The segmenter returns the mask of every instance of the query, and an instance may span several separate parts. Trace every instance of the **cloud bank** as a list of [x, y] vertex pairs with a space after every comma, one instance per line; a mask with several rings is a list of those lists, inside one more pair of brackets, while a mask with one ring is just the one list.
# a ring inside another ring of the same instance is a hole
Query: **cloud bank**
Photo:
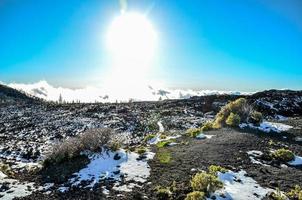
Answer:
[[25, 92], [33, 96], [49, 101], [58, 101], [60, 96], [62, 97], [63, 101], [68, 102], [83, 102], [87, 103], [102, 102], [117, 102], [140, 101], [155, 101], [167, 99], [184, 99], [189, 98], [193, 96], [201, 96], [217, 94], [231, 94], [235, 95], [246, 94], [251, 94], [251, 93], [232, 91], [203, 90], [190, 90], [158, 88], [146, 84], [138, 84], [130, 88], [128, 87], [119, 87], [121, 88], [113, 87], [100, 88], [94, 87], [87, 87], [80, 89], [74, 89], [59, 87], [55, 87], [51, 85], [46, 81], [41, 81], [34, 83], [30, 84], [14, 83], [7, 84], [8, 86]]

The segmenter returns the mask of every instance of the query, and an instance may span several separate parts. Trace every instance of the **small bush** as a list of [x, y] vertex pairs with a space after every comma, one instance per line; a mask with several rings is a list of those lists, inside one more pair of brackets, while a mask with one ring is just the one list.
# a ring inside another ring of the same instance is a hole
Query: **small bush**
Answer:
[[166, 147], [171, 143], [175, 141], [173, 140], [163, 140], [165, 141], [161, 141], [156, 144], [157, 147], [160, 148]]
[[172, 194], [170, 190], [168, 189], [170, 188], [157, 187], [156, 190], [156, 195], [159, 200], [168, 200], [172, 198]]
[[105, 128], [103, 129], [92, 129], [87, 131], [83, 133], [78, 136], [79, 144], [80, 144], [82, 149], [91, 151], [95, 152], [98, 151], [104, 146], [108, 144], [114, 134], [112, 130], [112, 129]]
[[262, 113], [256, 111], [252, 111], [254, 112], [251, 112], [250, 116], [249, 121], [250, 122], [256, 125], [258, 125], [263, 121], [263, 117]]
[[54, 164], [63, 162], [79, 156], [82, 151], [87, 150], [94, 152], [101, 151], [99, 150], [103, 147], [107, 147], [111, 139], [114, 134], [112, 130], [110, 129], [104, 128], [106, 129], [97, 129], [89, 130], [86, 132], [82, 133], [82, 134], [72, 138], [69, 138], [62, 142], [53, 146], [52, 150], [46, 157], [43, 163], [43, 166], [46, 167], [51, 164]]
[[136, 149], [136, 152], [141, 155], [145, 153], [146, 153], [146, 148], [144, 147], [140, 147]]
[[162, 139], [166, 139], [168, 137], [166, 135], [162, 134], [161, 134], [159, 138]]
[[279, 149], [272, 153], [272, 157], [277, 160], [284, 162], [288, 162], [293, 160], [294, 159], [294, 155], [292, 151], [282, 148], [283, 149]]
[[234, 114], [232, 111], [226, 120], [226, 124], [230, 126], [235, 127], [239, 126], [240, 122], [240, 120], [241, 120], [239, 115], [238, 114]]
[[294, 189], [293, 189], [289, 192], [287, 193], [288, 197], [292, 198], [290, 199], [302, 200], [302, 187], [301, 187], [297, 185], [296, 185]]
[[217, 175], [218, 172], [224, 173], [228, 171], [226, 168], [220, 166], [214, 165], [210, 165], [208, 169], [209, 169], [209, 173], [213, 175]]
[[[218, 129], [225, 125], [234, 126], [238, 126], [240, 122], [247, 122], [252, 112], [252, 108], [251, 106], [247, 104], [247, 100], [244, 98], [240, 98], [236, 100], [229, 103], [223, 107], [221, 109], [217, 114], [214, 121], [211, 128]], [[254, 118], [259, 117], [256, 113]]]
[[194, 191], [188, 194], [187, 195], [185, 199], [186, 200], [204, 200], [205, 198], [205, 194], [202, 192], [198, 191]]
[[0, 163], [0, 171], [4, 173], [6, 175], [10, 177], [14, 175], [14, 173], [9, 165], [7, 164]]
[[187, 135], [194, 138], [199, 134], [200, 134], [201, 130], [202, 129], [196, 128], [191, 128], [187, 130], [186, 133]]
[[202, 173], [198, 173], [194, 176], [193, 177], [191, 181], [191, 186], [194, 191], [201, 191], [207, 193], [205, 194], [209, 194], [216, 191], [216, 190], [221, 188], [223, 187], [223, 183], [220, 181], [218, 179], [215, 175], [210, 174], [203, 172]]
[[276, 190], [276, 191], [271, 193], [270, 196], [273, 200], [287, 200], [288, 199], [279, 189], [278, 187]]
[[156, 135], [154, 134], [148, 134], [150, 135], [146, 135], [144, 139], [144, 142], [147, 142], [152, 139], [156, 137]]
[[201, 131], [209, 131], [213, 129], [213, 123], [211, 122], [207, 122], [202, 126]]
[[157, 153], [156, 156], [160, 163], [165, 164], [167, 164], [171, 162], [171, 153], [166, 151], [161, 151]]
[[121, 147], [121, 143], [119, 141], [115, 140], [113, 142], [112, 140], [109, 144], [108, 148], [112, 151], [116, 151], [120, 149]]
[[224, 124], [227, 116], [229, 115], [230, 111], [227, 107], [223, 107], [218, 114], [217, 114], [213, 123], [213, 128], [218, 129], [220, 129]]

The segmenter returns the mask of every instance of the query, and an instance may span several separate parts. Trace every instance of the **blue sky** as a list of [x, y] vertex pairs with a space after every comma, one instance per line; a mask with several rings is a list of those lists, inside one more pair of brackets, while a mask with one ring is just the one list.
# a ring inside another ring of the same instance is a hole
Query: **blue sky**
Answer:
[[[152, 70], [149, 75], [149, 79], [164, 81], [169, 87], [176, 88], [210, 89], [227, 90], [253, 91], [274, 88], [280, 88], [302, 89], [302, 1], [297, 0], [172, 0], [128, 0], [128, 12], [134, 12], [146, 13], [158, 33], [158, 47]], [[72, 0], [68, 1], [50, 0], [37, 1], [1, 0], [0, 5], [0, 80], [7, 83], [14, 82], [28, 83], [45, 80], [56, 86], [75, 87], [83, 87], [87, 85], [98, 85], [104, 77], [106, 69], [110, 68], [109, 55], [105, 45], [104, 36], [114, 17], [118, 15], [120, 11], [119, 2], [112, 0]]]

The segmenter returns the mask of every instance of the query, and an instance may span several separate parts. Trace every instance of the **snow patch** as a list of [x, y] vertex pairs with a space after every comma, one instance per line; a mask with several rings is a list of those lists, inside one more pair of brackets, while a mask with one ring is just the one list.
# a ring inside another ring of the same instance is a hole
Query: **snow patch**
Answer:
[[107, 151], [103, 150], [102, 152], [93, 154], [94, 155], [89, 156], [90, 162], [88, 165], [77, 173], [73, 174], [77, 177], [69, 179], [70, 184], [71, 182], [73, 186], [79, 186], [83, 180], [84, 181], [90, 183], [84, 187], [92, 187], [101, 180], [107, 179], [111, 179], [117, 181], [122, 181], [122, 175], [124, 177], [123, 181], [132, 181], [142, 183], [144, 183], [150, 174], [150, 168], [147, 161], [153, 158], [155, 154], [151, 152], [148, 152], [144, 155], [147, 157], [143, 159], [139, 159], [140, 156], [136, 153], [132, 152], [127, 153], [125, 150], [121, 149], [121, 150], [115, 152], [111, 151]]
[[210, 139], [215, 135], [208, 135], [201, 133], [197, 135], [196, 138], [199, 139]]
[[246, 128], [248, 127], [253, 129], [257, 129], [259, 130], [267, 133], [272, 132], [280, 133], [283, 132], [290, 130], [292, 128], [294, 128], [292, 126], [288, 125], [282, 123], [270, 122], [265, 121], [260, 124], [260, 126], [256, 126], [250, 123], [242, 123], [238, 126], [241, 128]]
[[8, 189], [4, 191], [0, 191], [0, 195], [1, 199], [6, 200], [11, 200], [17, 197], [24, 197], [30, 195], [32, 192], [43, 189], [40, 187], [35, 187], [35, 183], [31, 182], [20, 182], [19, 180], [15, 179], [8, 178], [5, 174], [0, 171], [0, 185], [3, 186], [7, 186]]
[[[275, 191], [269, 188], [264, 188], [259, 185], [255, 180], [250, 177], [245, 176], [247, 175], [246, 171], [242, 170], [240, 170], [240, 171], [236, 173], [232, 171], [226, 172], [227, 173], [222, 173], [218, 172], [218, 179], [224, 184], [224, 188], [214, 193], [213, 196], [215, 196], [217, 200], [234, 200], [238, 199], [251, 200], [260, 200], [264, 198], [268, 193], [273, 191]], [[224, 194], [225, 198], [219, 195]], [[208, 200], [212, 199], [208, 198]]]
[[297, 166], [302, 165], [302, 157], [298, 156], [295, 156], [294, 160], [287, 163], [290, 165], [295, 166]]
[[287, 121], [288, 119], [289, 118], [281, 115], [276, 115], [275, 118], [276, 119], [279, 121]]
[[153, 138], [150, 139], [147, 143], [151, 145], [155, 145], [160, 142], [163, 141], [167, 141], [172, 139], [176, 139], [180, 137], [181, 137], [181, 135], [169, 136], [165, 137], [167, 138], [162, 139], [160, 138], [161, 134], [160, 133], [158, 134]]

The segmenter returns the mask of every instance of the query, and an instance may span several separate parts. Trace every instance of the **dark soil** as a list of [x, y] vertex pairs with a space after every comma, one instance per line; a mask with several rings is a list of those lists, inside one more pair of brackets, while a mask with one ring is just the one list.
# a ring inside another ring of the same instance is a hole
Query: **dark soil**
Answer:
[[[192, 176], [199, 170], [206, 170], [211, 165], [219, 165], [234, 171], [245, 170], [249, 176], [253, 178], [263, 187], [278, 188], [282, 191], [288, 191], [296, 185], [301, 184], [302, 176], [302, 169], [289, 166], [281, 168], [280, 163], [273, 166], [265, 166], [257, 164], [253, 164], [247, 154], [247, 151], [254, 150], [265, 152], [283, 147], [287, 147], [298, 155], [302, 155], [302, 145], [288, 138], [283, 138], [284, 134], [265, 134], [253, 131], [247, 132], [247, 131], [231, 129], [223, 129], [207, 132], [208, 135], [216, 135], [210, 139], [199, 140], [184, 136], [176, 140], [182, 143], [175, 146], [152, 149], [159, 154], [163, 152], [170, 153], [172, 160], [168, 163], [161, 163], [156, 157], [149, 162], [151, 169], [151, 174], [147, 182], [140, 188], [136, 188], [130, 193], [122, 193], [112, 190], [107, 199], [146, 199], [143, 197], [148, 197], [148, 199], [157, 199], [155, 190], [156, 186], [169, 187], [174, 183], [173, 199], [184, 199], [187, 193], [191, 191], [189, 182]], [[110, 189], [111, 183], [102, 183], [92, 191], [81, 189], [72, 190], [64, 194], [57, 192], [47, 195], [37, 192], [23, 199], [104, 199], [102, 192], [101, 185], [107, 184], [107, 188]], [[302, 135], [300, 129], [295, 130], [286, 134]], [[288, 124], [296, 125], [299, 121], [296, 119], [288, 121]]]

